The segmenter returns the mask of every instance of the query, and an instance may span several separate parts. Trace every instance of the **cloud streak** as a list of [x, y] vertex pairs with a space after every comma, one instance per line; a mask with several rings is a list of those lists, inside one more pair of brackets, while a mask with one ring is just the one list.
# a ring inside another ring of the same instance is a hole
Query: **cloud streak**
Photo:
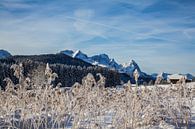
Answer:
[[89, 54], [107, 53], [120, 62], [120, 63], [127, 62], [131, 59], [134, 59], [138, 61], [146, 72], [158, 72], [162, 70], [169, 72], [190, 72], [194, 71], [195, 65], [195, 37], [193, 36], [195, 33], [195, 11], [194, 7], [195, 3], [191, 0], [187, 1], [149, 0], [138, 1], [130, 0], [119, 0], [107, 1], [103, 0], [95, 1], [75, 1], [69, 0], [65, 1], [61, 0], [57, 1], [48, 0], [44, 1], [34, 0], [0, 0], [0, 47], [8, 50], [14, 54], [30, 54], [51, 53], [55, 53], [63, 49], [80, 49]]

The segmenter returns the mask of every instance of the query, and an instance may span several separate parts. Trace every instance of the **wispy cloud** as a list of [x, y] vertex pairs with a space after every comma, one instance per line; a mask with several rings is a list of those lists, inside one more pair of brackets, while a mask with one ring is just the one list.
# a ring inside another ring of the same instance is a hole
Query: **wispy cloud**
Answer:
[[126, 62], [133, 58], [137, 60], [142, 66], [145, 71], [153, 72], [154, 71], [161, 71], [158, 69], [163, 69], [166, 71], [177, 72], [175, 71], [188, 72], [193, 71], [195, 67], [195, 37], [193, 36], [195, 32], [195, 7], [194, 9], [195, 2], [188, 0], [190, 1], [146, 0], [137, 1], [133, 0], [119, 0], [107, 1], [103, 0], [95, 1], [87, 1], [83, 0], [75, 1], [69, 0], [65, 1], [61, 0], [56, 1], [50, 0], [41, 1], [39, 0], [0, 0], [0, 47], [8, 50], [14, 54], [28, 54], [51, 53], [55, 53], [63, 49], [81, 49], [87, 53], [92, 54], [102, 53], [104, 52], [109, 54], [121, 63]]

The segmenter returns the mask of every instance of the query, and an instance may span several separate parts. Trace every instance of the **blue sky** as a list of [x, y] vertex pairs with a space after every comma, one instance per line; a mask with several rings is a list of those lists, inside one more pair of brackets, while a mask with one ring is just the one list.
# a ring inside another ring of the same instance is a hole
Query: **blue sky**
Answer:
[[195, 74], [195, 0], [0, 0], [0, 47], [9, 51], [13, 54], [32, 54], [55, 53], [65, 49], [81, 50], [89, 55], [104, 53], [109, 54], [111, 58], [115, 58], [120, 63], [129, 62], [132, 58], [141, 66], [142, 70], [149, 73], [167, 71], [165, 72], [178, 73], [187, 73], [187, 72]]

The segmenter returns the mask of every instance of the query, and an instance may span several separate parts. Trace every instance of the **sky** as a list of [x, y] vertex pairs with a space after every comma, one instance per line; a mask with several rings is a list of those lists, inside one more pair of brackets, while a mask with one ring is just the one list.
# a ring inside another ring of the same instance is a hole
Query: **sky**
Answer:
[[12, 55], [23, 55], [52, 53], [56, 53], [65, 49], [80, 50], [86, 53], [90, 56], [96, 54], [105, 53], [118, 62], [122, 64], [133, 59], [138, 63], [143, 71], [150, 73], [158, 73], [162, 72], [177, 73], [191, 73], [195, 75], [195, 0], [0, 0], [0, 49], [8, 50]]

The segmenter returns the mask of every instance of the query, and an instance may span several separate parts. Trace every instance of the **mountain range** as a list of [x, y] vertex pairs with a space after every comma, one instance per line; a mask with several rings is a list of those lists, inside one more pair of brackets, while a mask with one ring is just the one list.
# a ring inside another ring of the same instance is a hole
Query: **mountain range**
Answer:
[[[88, 55], [79, 50], [75, 51], [71, 50], [64, 50], [56, 54], [62, 54], [70, 57], [71, 58], [81, 60], [84, 62], [93, 66], [97, 66], [110, 69], [116, 71], [122, 75], [122, 74], [126, 76], [127, 75], [131, 78], [129, 78], [134, 84], [133, 74], [136, 69], [139, 75], [139, 79], [140, 83], [144, 82], [148, 82], [151, 80], [155, 81], [156, 77], [160, 75], [165, 80], [167, 80], [168, 75], [172, 75], [164, 72], [159, 74], [155, 73], [151, 75], [148, 74], [142, 71], [138, 64], [137, 64], [135, 60], [130, 60], [130, 62], [125, 64], [121, 64], [117, 63], [114, 59], [110, 58], [107, 54], [101, 54], [92, 56], [88, 56]], [[4, 59], [10, 57], [11, 57], [11, 55], [8, 51], [4, 50], [0, 50], [0, 59]], [[194, 78], [194, 76], [188, 73], [189, 74], [185, 74], [187, 78], [191, 78], [190, 79]], [[66, 64], [68, 65], [66, 61], [58, 61], [61, 62], [65, 62], [62, 64]], [[40, 60], [43, 60], [43, 58], [40, 58]], [[27, 57], [30, 58], [30, 57], [31, 56]], [[59, 62], [54, 62], [57, 63]], [[70, 63], [69, 65], [71, 65]]]
[[147, 74], [143, 72], [142, 72], [138, 64], [133, 60], [132, 60], [127, 64], [123, 65], [118, 63], [113, 59], [110, 58], [107, 54], [103, 54], [95, 55], [90, 57], [86, 54], [82, 52], [79, 50], [75, 51], [75, 52], [71, 50], [66, 50], [59, 52], [62, 53], [71, 57], [74, 58], [80, 59], [84, 61], [93, 65], [104, 67], [114, 70], [118, 71], [119, 73], [123, 73], [127, 74], [132, 77], [133, 77], [133, 72], [137, 69], [138, 72], [140, 77], [148, 77], [151, 76]]
[[[142, 71], [137, 63], [133, 60], [130, 61], [130, 62], [123, 65], [118, 63], [113, 59], [109, 58], [110, 57], [106, 54], [102, 54], [96, 55], [90, 57], [86, 54], [82, 52], [79, 50], [75, 51], [75, 52], [71, 50], [65, 50], [60, 52], [73, 58], [81, 59], [82, 60], [93, 65], [95, 65], [99, 66], [104, 67], [118, 71], [120, 73], [124, 73], [128, 75], [132, 78], [133, 78], [133, 74], [135, 70], [137, 70], [139, 74], [139, 79], [144, 81], [145, 80], [154, 80], [158, 77], [156, 76], [161, 76], [163, 80], [167, 80], [168, 75], [172, 75], [169, 73], [163, 72], [159, 74], [157, 73], [152, 74], [150, 75]], [[192, 78], [193, 80], [194, 76], [188, 73], [187, 74], [183, 74], [181, 75], [186, 75], [187, 78], [191, 80]]]

